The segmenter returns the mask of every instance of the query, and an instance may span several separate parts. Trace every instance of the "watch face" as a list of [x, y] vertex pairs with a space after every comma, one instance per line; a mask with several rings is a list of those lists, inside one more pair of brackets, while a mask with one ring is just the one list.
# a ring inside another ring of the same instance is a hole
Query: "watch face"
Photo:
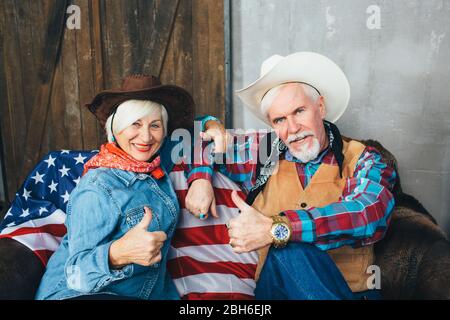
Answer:
[[287, 226], [283, 224], [277, 224], [274, 229], [273, 235], [277, 240], [284, 241], [288, 239], [289, 237], [289, 232], [290, 232]]

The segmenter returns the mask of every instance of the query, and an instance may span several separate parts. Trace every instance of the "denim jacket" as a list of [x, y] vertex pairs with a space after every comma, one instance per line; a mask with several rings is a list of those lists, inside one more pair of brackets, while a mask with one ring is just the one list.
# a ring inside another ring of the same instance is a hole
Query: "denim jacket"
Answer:
[[[89, 294], [103, 294], [108, 293], [148, 300], [161, 299], [178, 299], [179, 296], [166, 267], [168, 251], [178, 218], [179, 206], [175, 192], [167, 174], [157, 181], [150, 175], [130, 172], [117, 169], [98, 168], [91, 170], [86, 174], [72, 193], [68, 204], [66, 221], [67, 233], [62, 240], [61, 245], [48, 262], [47, 268], [36, 295], [36, 299], [64, 299]], [[148, 231], [164, 231], [168, 236], [161, 250], [162, 259], [159, 263], [146, 267], [135, 264], [128, 265], [118, 270], [111, 269], [109, 262], [109, 250], [111, 243], [120, 238], [143, 219], [145, 205], [152, 209], [152, 219]]]

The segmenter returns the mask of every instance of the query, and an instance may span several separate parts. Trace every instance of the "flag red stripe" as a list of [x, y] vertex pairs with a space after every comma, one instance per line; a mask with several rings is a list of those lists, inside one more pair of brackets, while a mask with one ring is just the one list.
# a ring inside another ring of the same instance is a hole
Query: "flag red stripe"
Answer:
[[203, 262], [187, 256], [169, 260], [168, 263], [168, 268], [173, 279], [204, 273], [210, 273], [231, 274], [244, 279], [253, 279], [256, 271], [256, 264], [248, 264], [228, 261], [224, 262], [223, 261], [211, 262]]
[[211, 292], [213, 293], [190, 293], [182, 297], [182, 300], [254, 300], [254, 296], [240, 293], [215, 293]]
[[7, 234], [9, 237], [13, 237], [17, 236], [30, 234], [37, 233], [48, 233], [53, 235], [57, 237], [63, 237], [67, 232], [67, 230], [64, 224], [46, 224], [48, 225], [43, 225], [39, 227], [22, 227], [15, 230]]
[[48, 261], [53, 253], [54, 253], [54, 251], [48, 250], [35, 250], [33, 251], [41, 261], [43, 263], [44, 267], [46, 266]]
[[186, 196], [188, 191], [187, 189], [182, 189], [184, 190], [175, 190], [177, 197], [179, 202], [180, 208], [186, 208], [185, 201]]
[[210, 245], [225, 244], [229, 244], [229, 240], [228, 231], [225, 225], [212, 225], [210, 226], [195, 227], [189, 228], [177, 229], [174, 235], [172, 242], [172, 247], [179, 248], [189, 246]]
[[187, 165], [182, 163], [183, 164], [175, 164], [172, 169], [171, 172], [176, 172], [185, 171], [187, 169]]

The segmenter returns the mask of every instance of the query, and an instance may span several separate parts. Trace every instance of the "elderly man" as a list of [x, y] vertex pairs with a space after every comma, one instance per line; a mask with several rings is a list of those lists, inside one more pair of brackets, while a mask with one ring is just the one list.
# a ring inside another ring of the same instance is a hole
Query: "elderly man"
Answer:
[[[347, 108], [350, 92], [348, 81], [341, 69], [327, 57], [311, 52], [299, 52], [286, 57], [274, 56], [264, 62], [261, 69], [261, 77], [249, 86], [236, 93], [253, 113], [273, 128], [278, 138], [272, 143], [273, 149], [270, 159], [263, 164], [260, 158], [255, 164], [250, 155], [240, 162], [219, 165], [219, 170], [232, 179], [239, 182], [248, 193], [246, 202], [235, 193], [231, 196], [242, 213], [228, 222], [230, 243], [236, 253], [259, 250], [259, 267], [256, 274], [257, 282], [256, 297], [260, 299], [334, 299], [379, 298], [379, 292], [372, 289], [368, 279], [371, 275], [369, 267], [374, 261], [373, 244], [384, 237], [394, 205], [393, 196], [391, 192], [396, 175], [393, 169], [382, 162], [381, 155], [375, 150], [353, 140], [343, 140], [334, 124]], [[193, 182], [187, 198], [188, 209], [195, 214], [206, 211], [214, 201], [212, 191], [205, 197], [195, 191], [207, 188], [204, 179]], [[224, 139], [224, 129], [215, 121], [207, 121], [204, 139], [213, 139], [219, 150]], [[264, 145], [272, 145], [256, 134], [245, 146], [246, 150], [256, 150]], [[278, 160], [275, 166], [271, 166], [275, 156]]]

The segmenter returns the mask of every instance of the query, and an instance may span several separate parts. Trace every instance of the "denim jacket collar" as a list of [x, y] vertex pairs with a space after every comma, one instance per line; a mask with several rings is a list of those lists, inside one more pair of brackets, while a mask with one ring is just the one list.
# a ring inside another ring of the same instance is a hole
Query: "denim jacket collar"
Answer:
[[129, 171], [122, 170], [113, 168], [112, 171], [114, 174], [116, 176], [122, 181], [124, 182], [127, 187], [128, 187], [133, 184], [136, 180], [144, 180], [151, 177], [150, 175], [143, 173], [137, 173]]

